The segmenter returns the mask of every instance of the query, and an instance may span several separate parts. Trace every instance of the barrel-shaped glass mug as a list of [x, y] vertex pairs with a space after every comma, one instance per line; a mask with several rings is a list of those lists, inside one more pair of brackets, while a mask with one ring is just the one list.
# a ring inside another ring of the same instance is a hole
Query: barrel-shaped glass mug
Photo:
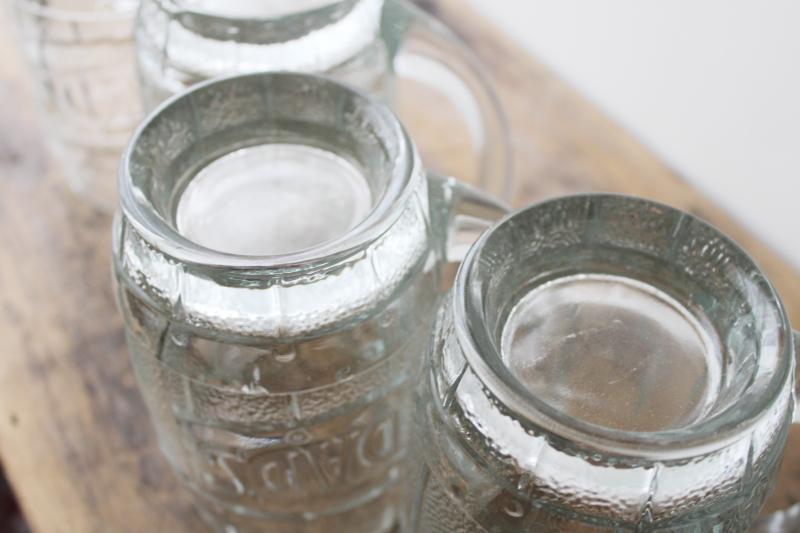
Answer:
[[778, 295], [754, 262], [731, 240], [693, 215], [643, 199], [599, 194], [554, 199], [512, 214], [480, 237], [461, 265], [453, 291], [440, 311], [431, 349], [431, 362], [419, 389], [417, 419], [425, 470], [420, 477], [414, 519], [420, 533], [603, 532], [617, 531], [742, 532], [752, 525], [775, 480], [794, 410], [795, 356], [798, 345]]
[[73, 190], [104, 211], [112, 212], [117, 204], [115, 172], [126, 143], [141, 117], [141, 107], [136, 78], [133, 37], [138, 0], [8, 0], [21, 49], [33, 73], [33, 88], [39, 102], [45, 125], [42, 132], [50, 150], [57, 159], [59, 169]]
[[166, 458], [187, 486], [196, 493], [202, 514], [215, 530], [227, 533], [347, 531], [383, 532], [405, 527], [408, 496], [408, 449], [413, 384], [420, 371], [436, 305], [446, 284], [445, 269], [489, 223], [506, 212], [503, 205], [454, 180], [427, 177], [412, 142], [389, 109], [371, 97], [326, 78], [303, 74], [261, 73], [205, 82], [166, 102], [146, 120], [133, 137], [120, 170], [121, 212], [114, 223], [114, 259], [118, 301], [124, 317], [126, 338], [135, 371]]
[[509, 201], [512, 193], [509, 132], [503, 110], [478, 60], [448, 28], [406, 0], [229, 0], [143, 0], [135, 34], [143, 99], [148, 108], [200, 81], [220, 76], [267, 71], [286, 71], [325, 74], [377, 95], [392, 105], [411, 134], [429, 168], [439, 174], [454, 175]]

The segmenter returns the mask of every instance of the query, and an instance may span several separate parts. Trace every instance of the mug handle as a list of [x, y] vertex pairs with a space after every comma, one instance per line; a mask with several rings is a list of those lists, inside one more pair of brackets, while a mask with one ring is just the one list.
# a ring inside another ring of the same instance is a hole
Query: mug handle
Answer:
[[469, 249], [485, 230], [510, 212], [510, 208], [503, 202], [480, 190], [453, 177], [444, 177], [429, 173], [428, 182], [432, 226], [435, 237], [441, 245], [440, 255], [447, 266], [456, 267], [461, 263]]
[[494, 90], [480, 62], [463, 42], [448, 28], [438, 20], [407, 0], [387, 0], [384, 23], [398, 24], [389, 32], [396, 36], [393, 66], [399, 77], [411, 79], [432, 88], [452, 102], [467, 126], [472, 142], [478, 152], [479, 166], [477, 176], [480, 188], [491, 191], [504, 200], [511, 201], [513, 192], [511, 140], [506, 115]]

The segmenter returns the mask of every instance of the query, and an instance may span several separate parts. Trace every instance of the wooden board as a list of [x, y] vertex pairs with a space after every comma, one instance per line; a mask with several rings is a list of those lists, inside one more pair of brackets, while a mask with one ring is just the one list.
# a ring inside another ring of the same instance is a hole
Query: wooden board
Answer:
[[111, 294], [109, 217], [96, 213], [73, 197], [60, 178], [57, 164], [46, 156], [30, 91], [15, 49], [3, 34], [0, 44], [0, 265], [0, 458], [32, 530], [40, 533], [175, 532], [203, 530], [189, 509], [188, 501], [160, 457], [133, 376], [123, 344], [121, 323]]
[[[109, 217], [94, 212], [70, 195], [59, 178], [58, 165], [46, 156], [27, 83], [19, 60], [3, 33], [0, 46], [0, 459], [35, 533], [124, 532], [190, 532], [202, 529], [190, 509], [189, 499], [176, 482], [159, 453], [122, 344], [121, 324], [111, 297]], [[516, 151], [519, 204], [563, 193], [591, 190], [618, 191], [664, 201], [704, 217], [731, 235], [757, 258], [783, 295], [792, 318], [800, 322], [800, 277], [783, 260], [687, 184], [632, 137], [466, 7], [463, 0], [440, 0], [423, 4], [456, 29], [486, 63], [510, 115]], [[787, 466], [800, 469], [798, 451], [787, 459]], [[778, 494], [778, 499], [798, 498], [791, 487]]]

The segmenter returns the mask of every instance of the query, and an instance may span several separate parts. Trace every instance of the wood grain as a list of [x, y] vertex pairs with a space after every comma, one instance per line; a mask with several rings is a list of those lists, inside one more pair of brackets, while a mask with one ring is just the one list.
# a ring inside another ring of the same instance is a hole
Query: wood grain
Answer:
[[111, 297], [109, 217], [94, 212], [72, 197], [58, 176], [58, 168], [46, 156], [28, 92], [6, 41], [2, 43], [0, 85], [0, 194], [0, 456], [24, 511], [34, 531], [48, 533], [104, 532], [195, 531], [200, 527], [158, 452], [122, 343], [121, 324]]
[[[25, 74], [5, 33], [0, 38], [0, 304], [0, 459], [34, 531], [41, 533], [148, 532], [188, 532], [202, 529], [190, 508], [190, 502], [160, 456], [123, 347], [120, 321], [111, 297], [109, 217], [94, 212], [69, 194], [59, 177], [57, 165], [46, 156]], [[793, 320], [800, 321], [800, 275], [739, 224], [698, 193], [631, 136], [465, 6], [462, 0], [442, 0], [423, 4], [447, 22], [476, 50], [495, 80], [510, 117], [516, 151], [519, 204], [565, 193], [592, 190], [616, 191], [648, 197], [678, 206], [708, 219], [735, 238], [759, 261], [782, 294]], [[788, 471], [799, 469], [800, 459], [796, 451], [787, 460]], [[792, 483], [777, 498], [798, 500]]]

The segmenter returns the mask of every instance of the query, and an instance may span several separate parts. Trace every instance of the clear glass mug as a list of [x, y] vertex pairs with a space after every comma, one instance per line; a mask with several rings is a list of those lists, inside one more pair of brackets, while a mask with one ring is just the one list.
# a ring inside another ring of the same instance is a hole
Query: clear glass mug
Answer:
[[453, 179], [427, 177], [413, 144], [393, 114], [376, 100], [329, 79], [304, 74], [262, 73], [205, 82], [166, 102], [144, 121], [133, 137], [120, 168], [121, 211], [114, 228], [114, 262], [118, 299], [132, 361], [165, 456], [188, 487], [197, 494], [200, 511], [216, 531], [234, 532], [396, 531], [406, 525], [412, 391], [443, 285], [445, 269], [490, 222], [507, 212], [503, 205]]
[[134, 58], [133, 29], [138, 0], [59, 0], [44, 2], [33, 0], [9, 0], [21, 48], [34, 74], [34, 85], [45, 119], [44, 135], [70, 186], [76, 193], [89, 199], [94, 205], [110, 212], [117, 203], [114, 175], [123, 149], [141, 114]]
[[427, 372], [419, 388], [417, 421], [424, 464], [414, 513], [419, 532], [485, 533], [631, 531], [742, 532], [753, 523], [775, 480], [795, 406], [795, 358], [800, 340], [792, 331], [778, 295], [758, 267], [737, 245], [708, 224], [682, 211], [641, 199], [599, 194], [554, 199], [512, 214], [483, 234], [463, 260], [453, 290], [439, 314]]
[[324, 74], [380, 96], [392, 105], [419, 146], [426, 164], [441, 175], [454, 175], [508, 201], [512, 194], [509, 132], [503, 110], [478, 61], [450, 30], [406, 0], [161, 0], [143, 0], [135, 34], [143, 98], [148, 108], [200, 81], [219, 76], [266, 71], [289, 71]]

